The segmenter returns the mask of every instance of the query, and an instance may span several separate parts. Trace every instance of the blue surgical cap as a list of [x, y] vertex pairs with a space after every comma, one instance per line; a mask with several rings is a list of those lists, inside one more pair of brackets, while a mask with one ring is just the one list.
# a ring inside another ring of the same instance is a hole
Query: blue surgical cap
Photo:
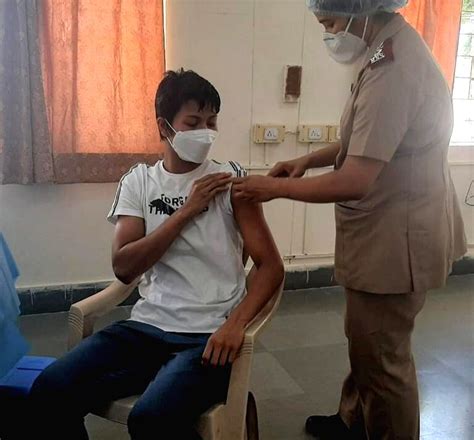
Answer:
[[308, 8], [314, 13], [319, 15], [338, 16], [349, 17], [353, 16], [360, 17], [372, 15], [381, 12], [393, 12], [405, 6], [408, 2], [408, 0], [306, 0]]

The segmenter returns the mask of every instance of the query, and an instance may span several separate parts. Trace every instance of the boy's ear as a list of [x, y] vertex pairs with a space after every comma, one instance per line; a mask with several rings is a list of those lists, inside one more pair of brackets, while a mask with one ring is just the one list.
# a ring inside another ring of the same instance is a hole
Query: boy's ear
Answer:
[[158, 129], [160, 134], [160, 138], [162, 139], [166, 139], [164, 138], [171, 136], [170, 129], [165, 119], [161, 117], [158, 117], [157, 119]]

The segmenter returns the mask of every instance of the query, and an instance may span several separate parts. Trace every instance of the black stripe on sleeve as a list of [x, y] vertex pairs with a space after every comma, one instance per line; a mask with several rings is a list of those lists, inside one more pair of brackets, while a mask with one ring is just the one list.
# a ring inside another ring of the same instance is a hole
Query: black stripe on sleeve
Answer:
[[229, 161], [229, 162], [236, 172], [238, 178], [239, 177], [245, 177], [247, 176], [247, 172], [239, 163], [231, 161]]
[[230, 166], [231, 165], [233, 169], [236, 173], [237, 177], [239, 177], [239, 171], [235, 163], [236, 162], [230, 161], [229, 162]]
[[115, 216], [115, 211], [117, 207], [119, 200], [123, 182], [126, 177], [133, 172], [134, 169], [138, 167], [141, 164], [139, 163], [131, 167], [129, 171], [127, 173], [123, 175], [119, 182], [118, 188], [115, 197], [112, 210], [111, 217]]
[[239, 163], [231, 161], [232, 162], [230, 162], [236, 172], [238, 178], [239, 177], [245, 177], [247, 173], [246, 172], [245, 170]]

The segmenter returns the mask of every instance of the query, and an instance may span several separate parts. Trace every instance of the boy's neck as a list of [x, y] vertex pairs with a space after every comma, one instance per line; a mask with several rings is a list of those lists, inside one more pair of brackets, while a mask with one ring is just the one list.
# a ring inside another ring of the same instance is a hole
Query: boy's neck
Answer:
[[180, 159], [174, 151], [169, 151], [169, 149], [165, 150], [164, 162], [163, 164], [166, 171], [173, 174], [183, 174], [188, 173], [194, 170], [200, 166], [200, 164], [189, 162], [184, 161]]

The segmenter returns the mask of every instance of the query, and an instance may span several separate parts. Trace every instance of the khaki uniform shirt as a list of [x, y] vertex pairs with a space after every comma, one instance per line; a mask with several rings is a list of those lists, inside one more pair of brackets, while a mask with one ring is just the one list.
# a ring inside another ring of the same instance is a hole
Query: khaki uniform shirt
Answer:
[[447, 156], [453, 124], [453, 113], [450, 93], [444, 77], [429, 50], [419, 35], [400, 15], [396, 15], [381, 31], [370, 48], [341, 120], [341, 133], [342, 149], [336, 161], [336, 169], [340, 168], [348, 155], [370, 158], [385, 162], [385, 166], [367, 196], [361, 200], [336, 204], [336, 278], [341, 285], [356, 290], [381, 294], [419, 292], [444, 285], [453, 262], [466, 253], [466, 242], [463, 223], [447, 160]]

